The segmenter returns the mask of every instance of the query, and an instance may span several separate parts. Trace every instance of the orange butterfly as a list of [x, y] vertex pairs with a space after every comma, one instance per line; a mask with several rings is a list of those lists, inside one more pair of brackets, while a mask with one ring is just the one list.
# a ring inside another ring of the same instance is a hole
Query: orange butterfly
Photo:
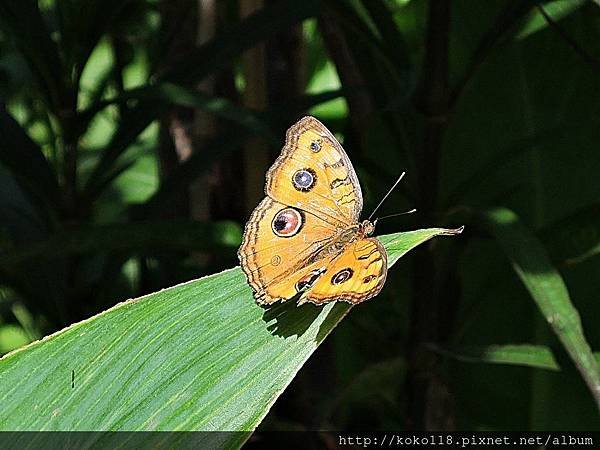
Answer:
[[243, 241], [238, 253], [242, 268], [253, 291], [258, 304], [265, 305], [296, 298], [299, 304], [310, 302], [318, 305], [337, 300], [357, 304], [379, 294], [385, 282], [387, 273], [387, 254], [380, 241], [370, 237], [375, 225], [368, 220], [358, 221], [363, 205], [362, 193], [356, 174], [348, 157], [341, 145], [324, 125], [313, 117], [304, 117], [287, 131], [285, 144], [280, 155], [266, 174], [265, 197], [253, 212], [245, 228]]

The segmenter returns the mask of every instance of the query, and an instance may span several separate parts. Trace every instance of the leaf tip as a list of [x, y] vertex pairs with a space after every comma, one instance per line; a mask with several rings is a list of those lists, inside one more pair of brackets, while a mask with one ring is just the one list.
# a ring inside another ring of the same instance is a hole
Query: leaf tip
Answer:
[[462, 233], [465, 227], [463, 225], [459, 227], [454, 229], [447, 229], [444, 234], [451, 235], [457, 235]]

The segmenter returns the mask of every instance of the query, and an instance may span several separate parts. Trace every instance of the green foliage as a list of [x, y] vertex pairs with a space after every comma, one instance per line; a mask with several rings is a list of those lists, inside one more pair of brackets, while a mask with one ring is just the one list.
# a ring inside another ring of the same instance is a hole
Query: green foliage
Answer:
[[[308, 305], [299, 307], [292, 301], [265, 309], [257, 305], [240, 269], [236, 268], [119, 304], [96, 316], [78, 323], [3, 358], [0, 362], [2, 377], [0, 396], [3, 406], [0, 416], [0, 430], [160, 430], [222, 430], [253, 431], [257, 425], [309, 356], [351, 308], [349, 304], [331, 303], [323, 307]], [[455, 234], [460, 231], [435, 228], [383, 236], [392, 264], [411, 249], [435, 236]], [[224, 447], [235, 447], [247, 434], [229, 434]]]
[[[544, 369], [556, 371], [561, 369], [550, 349], [544, 346], [524, 345], [501, 345], [477, 346], [439, 347], [431, 344], [431, 349], [442, 354], [465, 362], [480, 363], [506, 364]], [[600, 361], [600, 353], [595, 353], [594, 356], [597, 361]]]
[[511, 261], [515, 271], [524, 284], [546, 320], [561, 341], [588, 385], [591, 392], [600, 408], [600, 369], [584, 336], [579, 314], [570, 299], [569, 294], [562, 278], [556, 270], [551, 265], [543, 248], [535, 238], [519, 221], [517, 216], [510, 210], [503, 208], [498, 208], [483, 213], [485, 223]]

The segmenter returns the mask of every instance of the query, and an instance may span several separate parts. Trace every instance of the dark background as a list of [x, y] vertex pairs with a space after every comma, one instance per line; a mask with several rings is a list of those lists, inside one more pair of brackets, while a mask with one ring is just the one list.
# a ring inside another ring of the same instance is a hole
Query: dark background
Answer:
[[[419, 213], [380, 222], [378, 235], [428, 226], [467, 226], [461, 238], [445, 238], [409, 254], [390, 271], [386, 287], [379, 297], [355, 308], [303, 368], [260, 427], [265, 430], [330, 428], [338, 430], [475, 429], [483, 430], [598, 429], [598, 413], [592, 397], [495, 240], [477, 222], [479, 211], [494, 206], [510, 207], [542, 243], [566, 283], [592, 349], [600, 348], [598, 288], [600, 227], [600, 5], [597, 1], [467, 0], [279, 0], [0, 0], [0, 354], [131, 298], [236, 265], [243, 224], [263, 195], [264, 173], [281, 149], [286, 128], [307, 112], [319, 118], [342, 140], [362, 182], [366, 216], [402, 170], [408, 175], [380, 212], [385, 215], [416, 207]], [[456, 359], [465, 348], [524, 343], [549, 346], [564, 370], [553, 371]]]

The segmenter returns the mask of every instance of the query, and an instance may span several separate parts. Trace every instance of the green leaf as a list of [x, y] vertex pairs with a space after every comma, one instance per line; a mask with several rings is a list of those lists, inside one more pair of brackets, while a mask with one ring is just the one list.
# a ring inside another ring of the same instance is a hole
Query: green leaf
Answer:
[[379, 238], [386, 248], [388, 252], [388, 265], [391, 266], [396, 263], [398, 259], [405, 255], [409, 251], [415, 247], [429, 240], [432, 236], [449, 235], [454, 235], [462, 233], [464, 226], [456, 229], [432, 228], [428, 229], [424, 229], [401, 233], [402, 239], [398, 239], [398, 234], [393, 234], [381, 236]]
[[572, 303], [564, 281], [558, 272], [552, 265], [544, 248], [537, 238], [522, 224], [515, 213], [505, 208], [494, 208], [483, 213], [483, 222], [498, 242], [510, 260], [515, 271], [527, 289], [546, 320], [550, 325], [578, 369], [600, 408], [600, 369], [585, 338], [578, 311]]
[[28, 337], [26, 333], [22, 327], [16, 325], [10, 324], [2, 324], [0, 327], [0, 353], [6, 353], [12, 350], [24, 345], [29, 342]]
[[[0, 430], [213, 430], [252, 431], [256, 427], [307, 359], [349, 310], [351, 305], [333, 302], [320, 308], [310, 304], [300, 307], [288, 302], [264, 309], [256, 305], [241, 269], [235, 268], [120, 304], [96, 316], [76, 324], [10, 354], [0, 360], [1, 381], [0, 386]], [[383, 236], [392, 264], [411, 248], [435, 236], [461, 232], [435, 228]], [[219, 447], [236, 448], [247, 438], [247, 434], [230, 434]]]
[[550, 370], [561, 370], [553, 355], [550, 349], [544, 346], [528, 345], [499, 345], [479, 346], [475, 345], [445, 346], [439, 346], [435, 344], [430, 344], [426, 346], [433, 351], [440, 354], [463, 362], [482, 363], [503, 364], [525, 366]]
[[[448, 346], [441, 346], [434, 344], [428, 344], [428, 348], [440, 354], [463, 362], [501, 364], [514, 365], [557, 371], [561, 369], [552, 352], [548, 347], [539, 345], [520, 344], [518, 345], [470, 345]], [[594, 353], [595, 360], [600, 361], [600, 353]]]
[[[559, 21], [573, 13], [576, 10], [586, 3], [585, 0], [557, 0], [548, 2], [543, 6], [546, 11], [555, 21]], [[539, 11], [534, 10], [534, 12], [522, 26], [516, 34], [515, 38], [519, 40], [527, 37], [548, 27], [548, 23]]]

